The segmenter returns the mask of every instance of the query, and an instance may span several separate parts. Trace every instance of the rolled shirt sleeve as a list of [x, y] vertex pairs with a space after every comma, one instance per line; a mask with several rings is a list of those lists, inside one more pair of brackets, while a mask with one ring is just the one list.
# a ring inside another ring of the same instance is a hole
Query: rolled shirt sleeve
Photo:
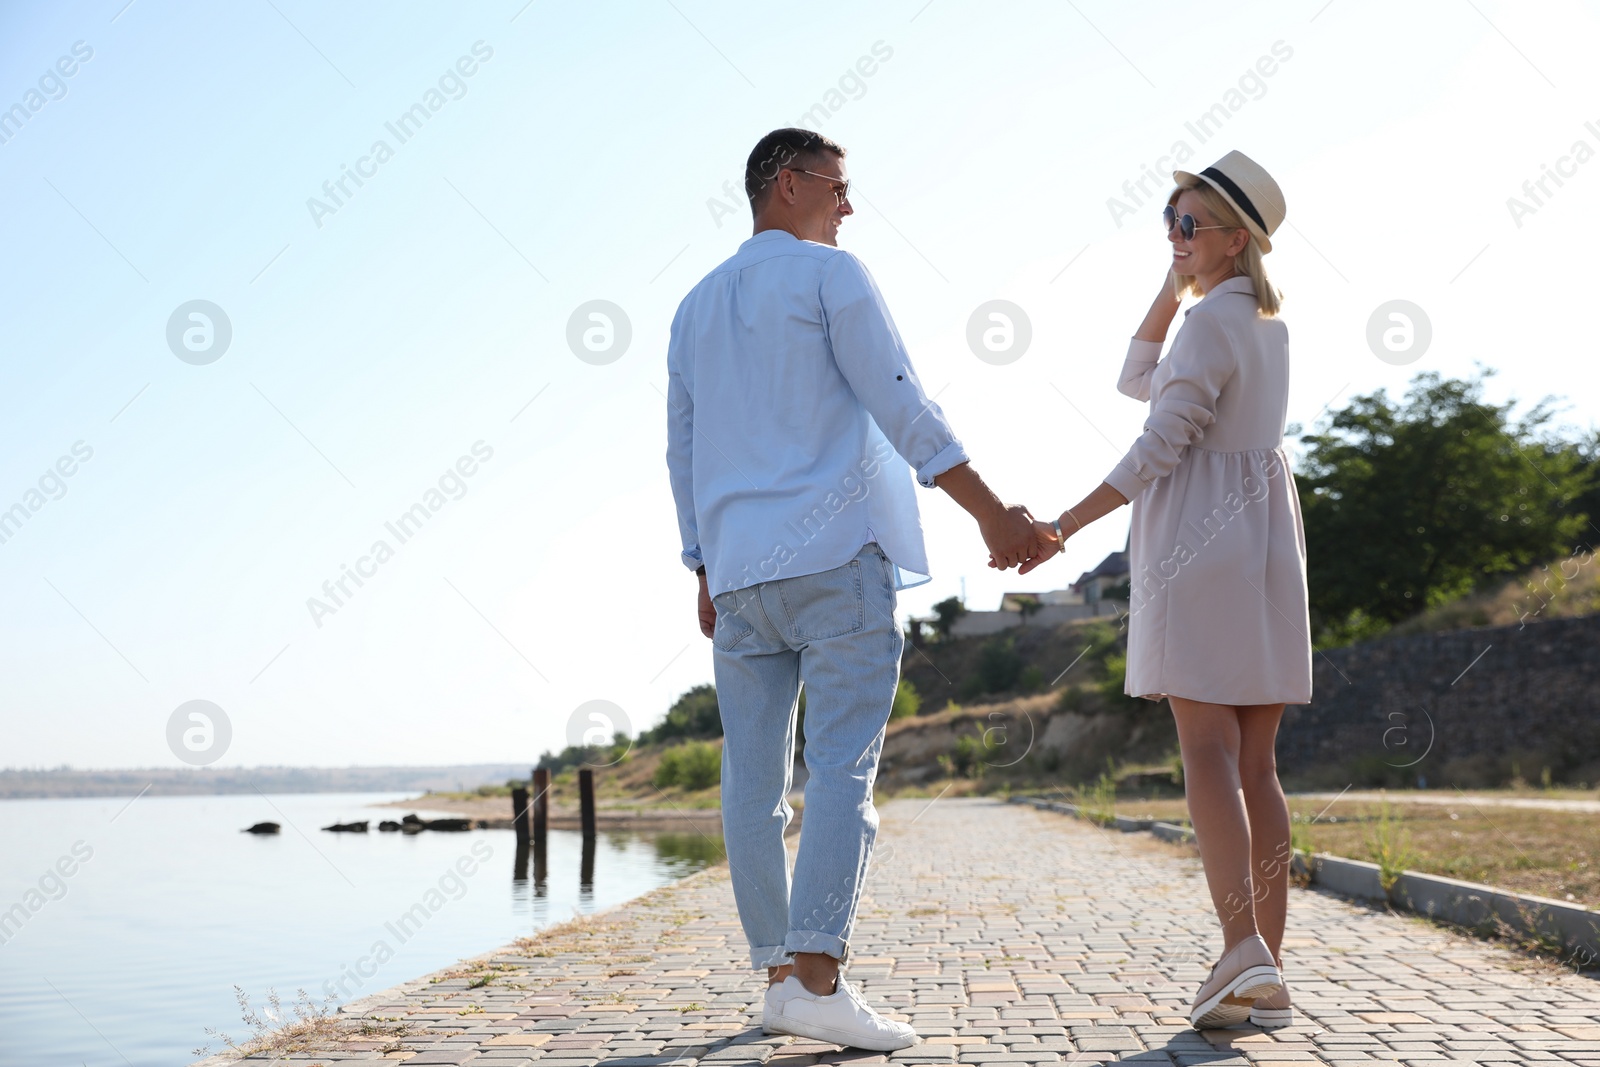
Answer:
[[693, 373], [688, 330], [683, 327], [684, 307], [680, 306], [671, 326], [668, 351], [667, 428], [667, 461], [682, 545], [681, 561], [692, 571], [703, 565], [693, 490], [693, 398], [690, 383], [685, 376]]
[[[1233, 348], [1221, 323], [1208, 314], [1189, 315], [1180, 330], [1167, 357], [1168, 375], [1157, 394], [1143, 432], [1105, 481], [1130, 501], [1175, 468], [1189, 446], [1201, 440], [1206, 427], [1215, 420], [1218, 396], [1237, 368]], [[1141, 386], [1148, 396], [1150, 376], [1146, 375]], [[1129, 366], [1135, 355], [1130, 345]]]
[[853, 254], [843, 251], [829, 259], [822, 272], [819, 289], [821, 314], [836, 364], [861, 402], [891, 444], [914, 470], [918, 483], [933, 488], [937, 476], [970, 459], [939, 406], [926, 396], [881, 294], [867, 269]]
[[1150, 394], [1150, 378], [1159, 362], [1162, 343], [1132, 338], [1117, 385], [1118, 391], [1125, 395], [1141, 401], [1148, 401]]

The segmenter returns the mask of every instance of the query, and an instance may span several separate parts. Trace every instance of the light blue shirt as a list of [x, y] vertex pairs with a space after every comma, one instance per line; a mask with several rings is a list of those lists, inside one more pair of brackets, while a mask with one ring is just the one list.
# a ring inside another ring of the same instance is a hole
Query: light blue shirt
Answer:
[[861, 261], [847, 251], [799, 239], [780, 229], [755, 234], [685, 296], [673, 321], [668, 352], [668, 464], [686, 567], [705, 565], [712, 595], [779, 578], [819, 573], [847, 564], [867, 542], [876, 541], [899, 571], [898, 589], [929, 581], [924, 540], [908, 463], [922, 485], [932, 487], [936, 476], [969, 459], [940, 408], [926, 396], [877, 286]]

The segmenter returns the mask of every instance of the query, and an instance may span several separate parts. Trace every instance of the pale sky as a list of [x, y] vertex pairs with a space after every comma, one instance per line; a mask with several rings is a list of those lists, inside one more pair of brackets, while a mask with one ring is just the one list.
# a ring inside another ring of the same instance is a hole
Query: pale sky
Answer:
[[[9, 210], [0, 304], [5, 326], [0, 509], [23, 506], [0, 544], [4, 766], [175, 766], [168, 721], [189, 700], [223, 708], [232, 734], [215, 765], [524, 761], [567, 743], [568, 718], [589, 700], [614, 703], [638, 730], [712, 670], [694, 619], [694, 579], [682, 566], [665, 466], [664, 342], [676, 302], [750, 233], [747, 206], [725, 198], [758, 137], [802, 119], [847, 146], [855, 210], [839, 239], [875, 272], [924, 382], [1001, 495], [1052, 516], [1096, 485], [1138, 434], [1146, 410], [1113, 388], [1125, 349], [1167, 267], [1158, 213], [1169, 181], [1123, 191], [1177, 148], [1197, 170], [1237, 147], [1274, 173], [1289, 206], [1267, 266], [1285, 295], [1293, 363], [1290, 419], [1310, 425], [1327, 406], [1430, 370], [1457, 376], [1493, 367], [1492, 397], [1563, 395], [1568, 424], [1592, 427], [1598, 375], [1579, 331], [1592, 294], [1589, 215], [1600, 176], [1594, 5], [1331, 0], [1216, 5], [894, 0], [781, 6], [688, 0], [327, 5], [281, 0], [225, 5], [115, 0], [0, 10], [0, 107], [21, 106], [0, 129], [0, 187]], [[1125, 541], [1125, 510], [1071, 540], [1066, 556], [1023, 578], [991, 572], [973, 522], [938, 491], [918, 491], [935, 580], [902, 596], [901, 618], [966, 587], [969, 606], [993, 609], [1005, 589], [1060, 589]], [[965, 342], [969, 316], [994, 298], [1016, 303], [1033, 326], [1029, 349], [1004, 366], [979, 360]], [[1431, 321], [1432, 344], [1406, 366], [1381, 361], [1366, 343], [1368, 318], [1391, 299], [1415, 303]], [[612, 362], [582, 361], [566, 341], [573, 312], [595, 299], [621, 307], [632, 333]], [[220, 307], [232, 332], [225, 351], [194, 353], [168, 344], [169, 320], [192, 300]], [[368, 573], [328, 614], [307, 607], [350, 566]], [[386, 528], [433, 491], [437, 510], [403, 543]], [[1204, 143], [1187, 126], [1220, 104], [1227, 119]], [[420, 102], [428, 119], [402, 139], [387, 127]], [[381, 539], [393, 555], [362, 563]]]

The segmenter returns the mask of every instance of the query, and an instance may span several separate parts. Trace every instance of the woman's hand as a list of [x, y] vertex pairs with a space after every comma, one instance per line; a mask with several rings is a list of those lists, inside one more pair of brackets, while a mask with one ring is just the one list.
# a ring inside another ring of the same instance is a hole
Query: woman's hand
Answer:
[[[1039, 547], [1039, 553], [1019, 567], [1019, 574], [1026, 574], [1062, 551], [1064, 547], [1065, 537], [1057, 539], [1053, 524], [1035, 520], [1035, 537]], [[1063, 526], [1063, 534], [1070, 537], [1070, 532]]]
[[[1031, 532], [1032, 546], [1030, 556], [1018, 569], [1019, 574], [1027, 573], [1061, 551], [1062, 542], [1057, 539], [1052, 524], [1034, 519]], [[991, 568], [1004, 569], [992, 555], [988, 564]]]
[[1168, 331], [1181, 305], [1181, 298], [1176, 289], [1176, 275], [1173, 267], [1167, 266], [1161, 290], [1155, 297], [1144, 319], [1134, 334], [1136, 339], [1160, 343], [1164, 342]]
[[1170, 304], [1175, 312], [1182, 299], [1177, 290], [1177, 277], [1175, 268], [1170, 265], [1166, 269], [1161, 290], [1157, 300], [1158, 304]]

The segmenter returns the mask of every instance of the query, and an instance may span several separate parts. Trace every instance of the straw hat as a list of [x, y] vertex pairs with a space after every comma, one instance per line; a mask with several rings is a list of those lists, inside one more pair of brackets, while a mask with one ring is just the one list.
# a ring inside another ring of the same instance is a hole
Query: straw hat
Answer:
[[1241, 152], [1236, 150], [1229, 152], [1215, 163], [1197, 174], [1184, 171], [1174, 171], [1174, 180], [1181, 184], [1194, 180], [1202, 181], [1214, 188], [1235, 210], [1264, 252], [1271, 252], [1270, 236], [1279, 226], [1285, 217], [1285, 202], [1279, 186], [1266, 170]]

